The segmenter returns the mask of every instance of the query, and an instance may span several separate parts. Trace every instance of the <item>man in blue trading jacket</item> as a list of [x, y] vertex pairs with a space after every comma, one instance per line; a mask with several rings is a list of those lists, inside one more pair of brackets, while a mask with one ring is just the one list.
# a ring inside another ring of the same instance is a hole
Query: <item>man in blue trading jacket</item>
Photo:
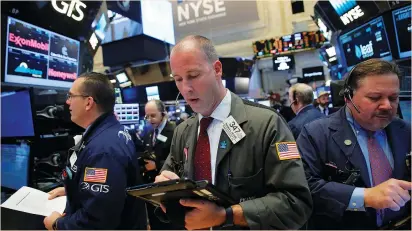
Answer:
[[296, 140], [297, 139], [304, 125], [317, 119], [325, 117], [325, 115], [321, 113], [312, 105], [313, 101], [313, 89], [308, 85], [302, 83], [298, 83], [290, 87], [289, 92], [289, 99], [291, 103], [291, 107], [293, 111], [297, 116], [290, 121], [289, 120], [288, 124]]
[[[341, 93], [345, 97], [346, 105], [337, 112], [324, 119], [315, 121], [305, 126], [297, 141], [298, 148], [304, 162], [305, 172], [311, 191], [314, 204], [312, 217], [309, 221], [309, 229], [371, 229], [384, 228], [397, 223], [410, 215], [410, 164], [408, 169], [408, 156], [411, 152], [411, 126], [401, 119], [395, 118], [399, 99], [399, 70], [397, 66], [389, 62], [377, 59], [372, 59], [361, 63], [354, 67], [346, 79], [344, 89]], [[410, 229], [410, 219], [402, 227]]]
[[50, 192], [50, 199], [63, 195], [67, 195], [65, 214], [54, 212], [43, 220], [47, 229], [61, 230], [66, 229], [76, 230], [81, 229], [146, 229], [146, 215], [144, 203], [131, 196], [126, 195], [125, 191], [126, 187], [142, 184], [134, 145], [129, 133], [117, 120], [113, 112], [113, 108], [115, 103], [114, 90], [107, 76], [97, 73], [86, 73], [77, 78], [73, 84], [68, 94], [66, 103], [70, 106], [71, 120], [86, 130], [81, 140], [71, 150], [66, 168], [63, 170], [64, 188], [58, 188]]

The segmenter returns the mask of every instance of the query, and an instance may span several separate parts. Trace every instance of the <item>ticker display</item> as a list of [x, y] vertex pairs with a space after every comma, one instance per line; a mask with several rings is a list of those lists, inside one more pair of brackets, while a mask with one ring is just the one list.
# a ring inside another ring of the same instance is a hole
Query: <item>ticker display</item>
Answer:
[[271, 38], [266, 40], [262, 40], [254, 42], [253, 45], [254, 52], [257, 58], [270, 57], [274, 55], [285, 54], [307, 50], [316, 49], [321, 47], [326, 41], [325, 37], [324, 37], [322, 32], [318, 31], [312, 31], [308, 32], [301, 32], [289, 35], [278, 37]]

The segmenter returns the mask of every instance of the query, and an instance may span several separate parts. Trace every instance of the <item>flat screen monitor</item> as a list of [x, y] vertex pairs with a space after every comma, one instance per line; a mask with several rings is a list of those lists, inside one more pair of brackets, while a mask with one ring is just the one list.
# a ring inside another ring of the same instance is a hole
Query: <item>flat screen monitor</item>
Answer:
[[324, 80], [325, 78], [324, 74], [324, 70], [323, 66], [316, 66], [314, 67], [302, 68], [302, 72], [303, 78], [309, 78], [313, 80], [311, 81], [317, 81]]
[[167, 0], [155, 0], [157, 1], [149, 0], [141, 0], [141, 7], [142, 19], [143, 33], [149, 36], [173, 45], [175, 44], [175, 40], [173, 20], [172, 3]]
[[121, 72], [121, 73], [116, 74], [116, 78], [119, 82], [119, 84], [124, 83], [128, 81], [129, 81], [129, 79], [126, 74], [125, 72]]
[[158, 99], [159, 100], [160, 98], [159, 93], [158, 86], [152, 86], [150, 87], [146, 87], [147, 100], [149, 101], [154, 99]]
[[106, 31], [105, 32], [104, 40], [103, 40], [102, 44], [104, 44], [120, 40], [138, 35], [142, 34], [143, 32], [142, 24], [136, 21], [130, 19], [120, 14], [112, 12], [111, 10], [108, 10], [108, 14], [109, 18], [113, 18], [112, 19]]
[[30, 147], [26, 144], [1, 144], [1, 186], [11, 189], [17, 190], [24, 186], [28, 186], [29, 184], [30, 155]]
[[69, 38], [44, 29], [16, 19], [8, 16], [7, 27], [7, 36], [5, 66], [5, 82], [15, 83], [25, 85], [32, 85], [47, 86], [61, 88], [70, 88], [72, 84], [77, 77], [78, 73], [79, 50], [80, 42]]
[[258, 101], [259, 104], [264, 105], [268, 107], [272, 106], [270, 104], [270, 100], [260, 100], [262, 101]]
[[399, 58], [404, 58], [411, 57], [411, 29], [412, 31], [411, 22], [411, 5], [404, 7], [393, 11], [392, 13], [395, 31], [396, 33], [396, 38], [398, 49]]
[[274, 56], [272, 60], [273, 60], [273, 70], [276, 71], [290, 70], [294, 68], [295, 61], [294, 60], [294, 56], [292, 55], [276, 55], [278, 56]]
[[359, 27], [340, 36], [339, 38], [342, 49], [347, 66], [348, 70], [358, 63], [373, 58], [380, 58], [388, 61], [392, 60], [392, 54], [389, 46], [388, 39], [383, 19], [382, 17], [378, 17]]
[[123, 103], [135, 103], [139, 102], [138, 99], [138, 88], [136, 87], [133, 87], [129, 88], [123, 88], [122, 91], [123, 99]]
[[139, 120], [139, 104], [135, 104], [115, 104], [114, 109], [114, 110], [118, 117], [118, 119], [121, 124], [130, 123], [137, 123]]
[[402, 118], [410, 124], [411, 124], [411, 109], [412, 111], [411, 105], [411, 101], [410, 99], [408, 100], [401, 100], [399, 101], [399, 105], [402, 116]]
[[1, 95], [1, 137], [32, 137], [35, 135], [34, 128], [32, 110], [31, 99], [29, 90], [21, 90], [23, 91], [11, 92], [3, 92]]
[[94, 31], [99, 38], [100, 40], [104, 40], [105, 36], [106, 32], [105, 34], [106, 27], [108, 24], [107, 20], [106, 19], [106, 15], [103, 13], [102, 13], [98, 21], [93, 22], [92, 27], [94, 30]]

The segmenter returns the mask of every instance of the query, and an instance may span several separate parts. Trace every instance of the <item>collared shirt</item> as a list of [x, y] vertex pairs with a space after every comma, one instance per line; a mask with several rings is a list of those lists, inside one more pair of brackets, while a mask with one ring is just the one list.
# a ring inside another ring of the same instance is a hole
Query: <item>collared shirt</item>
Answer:
[[93, 123], [89, 125], [85, 130], [82, 135], [83, 136], [87, 133]]
[[[167, 121], [166, 118], [165, 120], [164, 118], [160, 124], [156, 129], [158, 129], [157, 135], [161, 134], [161, 133], [165, 126]], [[155, 143], [157, 138], [158, 137], [154, 136], [152, 138], [153, 143]], [[155, 129], [154, 130], [155, 132]]]
[[328, 107], [323, 107], [320, 105], [318, 106], [321, 112], [322, 113], [326, 115], [329, 115], [329, 111]]
[[[363, 154], [367, 167], [370, 181], [370, 185], [373, 185], [372, 176], [369, 158], [369, 153], [367, 143], [368, 138], [367, 131], [360, 126], [353, 118], [348, 108], [345, 108], [346, 116], [347, 120], [351, 126], [352, 129], [356, 137]], [[387, 157], [391, 167], [394, 168], [394, 159], [388, 141], [385, 130], [377, 130], [374, 135], [379, 144]], [[356, 188], [352, 194], [349, 205], [347, 210], [360, 211], [365, 211], [364, 202], [364, 188]]]
[[158, 129], [158, 134], [160, 134], [164, 128], [166, 124], [167, 120], [165, 119], [164, 119], [163, 120], [160, 125], [159, 125], [157, 129]]
[[[210, 145], [211, 164], [212, 178], [212, 184], [216, 183], [215, 182], [215, 177], [216, 163], [218, 147], [220, 139], [221, 134], [223, 129], [223, 121], [229, 116], [231, 108], [231, 94], [229, 90], [226, 90], [226, 94], [222, 101], [212, 113], [210, 117], [214, 119], [207, 129]], [[199, 122], [204, 117], [199, 112]], [[200, 125], [198, 131], [198, 136], [200, 131]]]
[[299, 109], [300, 110], [296, 112], [296, 116], [305, 108], [312, 105], [313, 104], [309, 104], [305, 106]]

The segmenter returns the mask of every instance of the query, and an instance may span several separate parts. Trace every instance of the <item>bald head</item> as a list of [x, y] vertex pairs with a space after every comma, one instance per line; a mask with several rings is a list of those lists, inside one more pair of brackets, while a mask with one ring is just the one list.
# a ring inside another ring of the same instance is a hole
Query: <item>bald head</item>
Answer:
[[178, 42], [174, 48], [172, 49], [171, 56], [175, 53], [181, 51], [191, 51], [189, 50], [197, 49], [201, 51], [205, 56], [207, 61], [211, 64], [218, 60], [218, 56], [213, 44], [208, 38], [198, 35], [189, 35]]

